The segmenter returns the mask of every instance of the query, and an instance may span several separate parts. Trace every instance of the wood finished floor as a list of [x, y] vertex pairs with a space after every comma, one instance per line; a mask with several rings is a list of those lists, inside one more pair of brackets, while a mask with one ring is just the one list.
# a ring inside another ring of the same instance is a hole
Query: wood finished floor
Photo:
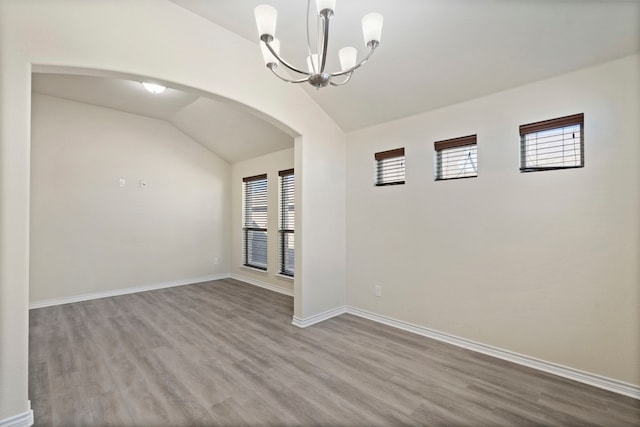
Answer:
[[30, 363], [29, 390], [37, 426], [294, 426], [436, 426], [440, 425], [497, 426], [640, 426], [640, 401], [628, 398], [472, 352], [346, 314], [302, 330], [291, 325], [292, 298], [229, 279], [224, 280], [57, 306], [30, 311]]

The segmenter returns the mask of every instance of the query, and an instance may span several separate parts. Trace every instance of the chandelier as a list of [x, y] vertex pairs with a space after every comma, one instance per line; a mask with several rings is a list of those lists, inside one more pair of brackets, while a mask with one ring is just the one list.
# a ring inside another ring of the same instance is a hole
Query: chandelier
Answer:
[[[351, 78], [354, 71], [360, 67], [368, 60], [379, 45], [382, 31], [383, 17], [378, 13], [370, 13], [361, 18], [365, 44], [369, 51], [361, 61], [357, 64], [357, 49], [353, 47], [345, 47], [339, 50], [338, 54], [341, 67], [340, 71], [329, 73], [325, 71], [329, 33], [329, 27], [330, 21], [334, 14], [336, 0], [316, 0], [318, 37], [316, 53], [312, 53], [309, 32], [309, 12], [311, 0], [307, 1], [307, 48], [308, 52], [307, 63], [308, 71], [297, 68], [286, 61], [280, 56], [280, 42], [275, 37], [277, 14], [276, 9], [269, 5], [258, 5], [254, 11], [265, 64], [279, 79], [291, 83], [303, 83], [308, 82], [317, 89], [328, 85], [339, 86], [348, 82]], [[277, 73], [276, 69], [279, 64], [294, 72], [305, 77], [298, 79], [289, 79]], [[333, 81], [337, 77], [342, 79], [338, 81]]]

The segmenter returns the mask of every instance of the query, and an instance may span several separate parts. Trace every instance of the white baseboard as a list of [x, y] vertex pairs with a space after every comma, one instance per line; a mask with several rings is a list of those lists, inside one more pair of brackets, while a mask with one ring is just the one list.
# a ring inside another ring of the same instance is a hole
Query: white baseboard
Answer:
[[346, 313], [346, 307], [342, 306], [337, 308], [326, 311], [307, 318], [300, 318], [296, 316], [293, 316], [292, 324], [300, 328], [305, 328], [329, 319], [340, 315]]
[[282, 294], [293, 297], [293, 290], [275, 285], [262, 281], [254, 279], [244, 276], [237, 274], [231, 274], [229, 277], [249, 284], [263, 288]]
[[430, 329], [392, 318], [350, 306], [341, 308], [344, 312], [390, 326], [420, 335], [497, 358], [542, 371], [592, 386], [610, 391], [636, 399], [640, 399], [640, 386], [635, 385], [542, 360], [491, 346]]
[[[34, 410], [30, 409], [24, 412], [24, 413], [0, 420], [0, 427], [31, 427], [34, 423], [34, 418], [33, 411]], [[30, 402], [29, 403], [29, 408], [31, 407]]]
[[127, 288], [90, 293], [66, 297], [31, 302], [28, 309], [34, 309], [64, 304], [109, 297], [134, 293], [192, 284], [222, 279], [229, 278], [229, 274], [219, 274], [193, 278], [170, 281], [160, 283]]
[[[620, 381], [542, 360], [448, 334], [350, 306], [341, 306], [304, 319], [293, 315], [292, 325], [305, 328], [345, 313], [350, 314], [460, 347], [576, 381], [582, 383], [640, 400], [640, 386]], [[82, 301], [191, 284], [222, 279], [231, 278], [289, 296], [293, 296], [292, 290], [236, 274], [222, 274], [167, 282], [156, 284], [74, 296], [33, 302], [29, 304], [29, 309], [39, 308]], [[29, 426], [33, 424], [33, 414], [30, 410], [22, 414], [0, 421], [0, 427], [8, 427]]]

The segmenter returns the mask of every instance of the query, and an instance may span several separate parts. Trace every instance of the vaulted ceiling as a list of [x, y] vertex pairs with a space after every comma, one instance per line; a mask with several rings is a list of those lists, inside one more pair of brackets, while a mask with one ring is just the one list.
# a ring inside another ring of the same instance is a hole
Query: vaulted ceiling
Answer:
[[[327, 113], [346, 132], [449, 105], [629, 55], [640, 51], [640, 1], [583, 0], [337, 0], [335, 15], [331, 23], [328, 70], [338, 69], [337, 50], [344, 46], [358, 47], [360, 59], [365, 51], [360, 24], [361, 15], [374, 11], [384, 14], [384, 27], [381, 44], [370, 61], [357, 71], [348, 85], [317, 90], [304, 83], [303, 88]], [[33, 89], [37, 92], [166, 120], [231, 163], [293, 146], [292, 137], [248, 112], [208, 97], [171, 88], [158, 97], [144, 91], [139, 82], [99, 77], [50, 74], [34, 74]], [[170, 0], [175, 4], [254, 42], [256, 46], [255, 55], [261, 56], [253, 13], [257, 4], [269, 3], [278, 9], [277, 37], [281, 40], [281, 53], [290, 62], [304, 69], [307, 52], [305, 20], [308, 2], [300, 0]]]
[[167, 121], [193, 139], [206, 147], [230, 163], [293, 147], [293, 138], [281, 130], [248, 112], [244, 111], [220, 101], [194, 93], [168, 88], [162, 94], [152, 94], [146, 91], [139, 81], [135, 81], [106, 77], [35, 73], [33, 77], [32, 87], [34, 92], [150, 117]]
[[[373, 11], [383, 14], [384, 22], [381, 44], [369, 62], [357, 71], [346, 86], [315, 89], [309, 85], [303, 85], [310, 95], [346, 132], [478, 97], [563, 73], [615, 59], [640, 51], [640, 2], [608, 0], [337, 0], [335, 13], [331, 26], [328, 69], [338, 69], [337, 52], [343, 46], [357, 46], [360, 59], [365, 51], [360, 22], [362, 16]], [[280, 39], [282, 55], [290, 62], [304, 69], [307, 54], [305, 20], [307, 0], [171, 0], [175, 3], [256, 43], [258, 39], [253, 12], [256, 5], [263, 3], [274, 5], [278, 12], [276, 37]], [[315, 11], [315, 2], [311, 2], [311, 11]], [[261, 55], [256, 45], [256, 55]]]

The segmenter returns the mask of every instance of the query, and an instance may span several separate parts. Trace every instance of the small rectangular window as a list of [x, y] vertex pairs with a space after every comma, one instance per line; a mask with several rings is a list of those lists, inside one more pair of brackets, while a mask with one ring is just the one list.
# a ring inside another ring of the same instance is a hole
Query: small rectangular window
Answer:
[[244, 178], [243, 179], [243, 264], [250, 267], [267, 270], [267, 220], [268, 216], [267, 203], [267, 174]]
[[399, 148], [397, 149], [375, 153], [376, 171], [375, 185], [378, 186], [405, 184], [405, 155], [404, 148]]
[[294, 277], [294, 253], [295, 205], [295, 180], [294, 169], [279, 171], [280, 183], [280, 194], [279, 243], [279, 254], [280, 274]]
[[478, 173], [477, 135], [470, 135], [468, 136], [434, 142], [435, 154], [435, 180], [444, 180], [477, 177]]
[[520, 171], [525, 172], [584, 167], [583, 137], [584, 113], [573, 115], [529, 124], [520, 126], [521, 145], [520, 156]]

